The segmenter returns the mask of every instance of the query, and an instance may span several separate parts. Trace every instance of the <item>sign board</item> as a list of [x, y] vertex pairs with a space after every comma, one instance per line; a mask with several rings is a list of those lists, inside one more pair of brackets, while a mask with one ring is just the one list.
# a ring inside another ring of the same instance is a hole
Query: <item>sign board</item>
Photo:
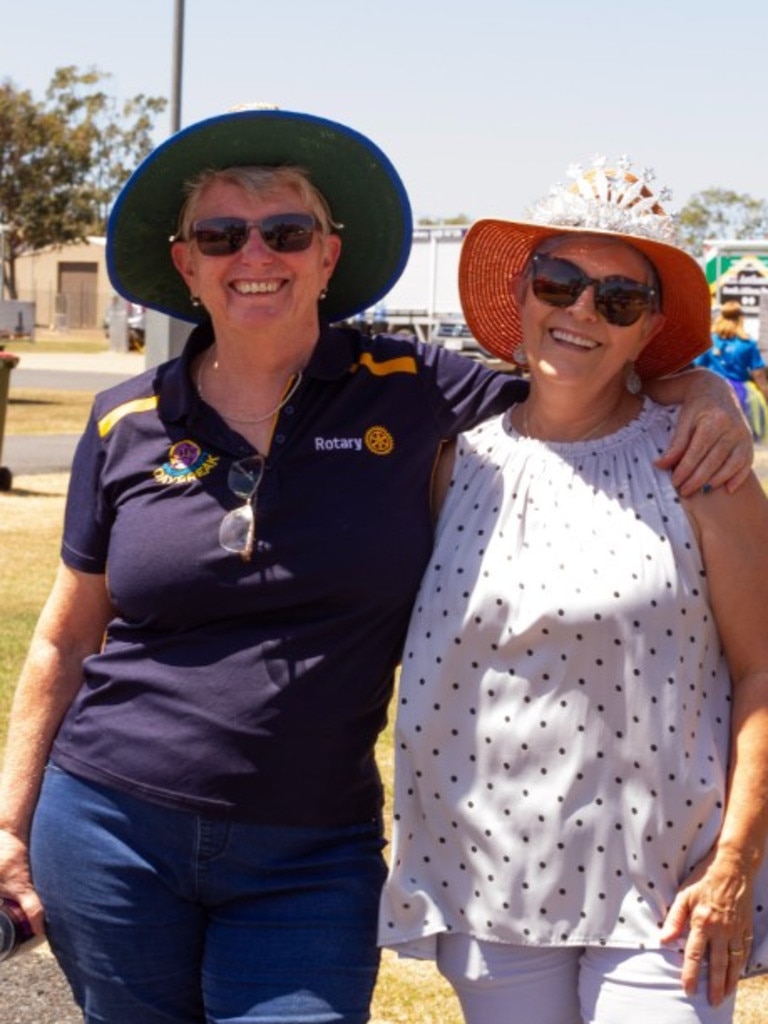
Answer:
[[739, 301], [746, 316], [757, 316], [760, 308], [761, 296], [768, 291], [768, 246], [765, 242], [735, 241], [726, 243], [713, 242], [705, 244], [705, 271], [714, 300], [719, 306], [728, 301]]
[[721, 305], [728, 301], [739, 301], [745, 315], [757, 315], [759, 311], [761, 294], [768, 291], [768, 264], [758, 258], [747, 256], [735, 262], [719, 280], [718, 300]]

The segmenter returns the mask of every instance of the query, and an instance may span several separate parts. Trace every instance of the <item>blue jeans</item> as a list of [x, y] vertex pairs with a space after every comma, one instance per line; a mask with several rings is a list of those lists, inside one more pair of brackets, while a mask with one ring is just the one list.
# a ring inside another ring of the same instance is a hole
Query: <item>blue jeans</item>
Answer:
[[88, 1024], [244, 1024], [251, 1021], [261, 1024], [365, 1024], [377, 973], [376, 925], [379, 895], [385, 872], [379, 823], [319, 829], [256, 826], [211, 819], [162, 807], [80, 779], [49, 765], [33, 822], [31, 853], [33, 879], [45, 907], [48, 939]]

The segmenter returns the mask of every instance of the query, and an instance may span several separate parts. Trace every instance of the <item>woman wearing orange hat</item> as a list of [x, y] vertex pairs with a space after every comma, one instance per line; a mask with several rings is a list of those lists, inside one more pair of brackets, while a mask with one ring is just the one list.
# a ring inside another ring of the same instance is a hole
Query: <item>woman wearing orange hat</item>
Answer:
[[667, 1024], [731, 1021], [736, 983], [744, 973], [768, 970], [768, 877], [761, 866], [768, 822], [768, 582], [759, 553], [768, 547], [768, 501], [754, 476], [734, 495], [706, 490], [683, 500], [655, 463], [675, 425], [677, 412], [640, 396], [641, 384], [688, 364], [708, 344], [709, 298], [706, 280], [694, 260], [671, 243], [671, 221], [646, 183], [627, 172], [598, 166], [540, 204], [531, 223], [479, 221], [467, 235], [459, 271], [467, 324], [491, 352], [527, 364], [532, 384], [528, 400], [460, 437], [432, 558], [416, 601], [404, 653], [396, 738], [395, 823], [390, 873], [380, 912], [380, 941], [405, 955], [433, 958], [456, 989], [469, 1024], [610, 1024], [662, 1020]]

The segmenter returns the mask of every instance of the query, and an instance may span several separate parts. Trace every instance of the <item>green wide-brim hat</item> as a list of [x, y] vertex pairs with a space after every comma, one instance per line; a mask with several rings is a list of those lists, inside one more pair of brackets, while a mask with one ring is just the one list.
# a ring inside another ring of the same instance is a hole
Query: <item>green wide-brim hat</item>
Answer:
[[109, 276], [116, 291], [126, 299], [183, 320], [200, 322], [208, 317], [203, 307], [192, 305], [187, 287], [171, 261], [169, 238], [177, 231], [185, 183], [204, 171], [239, 166], [294, 166], [303, 168], [329, 204], [334, 222], [341, 225], [342, 252], [320, 310], [331, 323], [346, 319], [375, 305], [393, 286], [406, 266], [412, 242], [412, 220], [409, 199], [397, 171], [383, 152], [365, 136], [341, 124], [306, 114], [278, 109], [240, 109], [193, 124], [157, 147], [139, 166], [120, 192], [109, 218], [106, 253]]

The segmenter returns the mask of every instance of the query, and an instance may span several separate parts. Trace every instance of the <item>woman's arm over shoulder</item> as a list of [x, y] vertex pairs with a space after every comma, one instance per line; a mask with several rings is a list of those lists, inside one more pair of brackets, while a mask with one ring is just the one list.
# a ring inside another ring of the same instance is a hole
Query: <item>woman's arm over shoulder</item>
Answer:
[[432, 343], [419, 346], [423, 357], [422, 372], [428, 401], [432, 407], [442, 436], [453, 437], [487, 419], [500, 414], [527, 397], [529, 389], [528, 381], [509, 373], [489, 368], [480, 360], [475, 360]]
[[660, 404], [678, 404], [682, 407], [671, 445], [657, 463], [660, 468], [672, 470], [672, 480], [681, 495], [687, 498], [706, 485], [717, 488], [724, 485], [731, 492], [743, 483], [750, 471], [754, 455], [751, 431], [744, 417], [732, 388], [728, 382], [709, 370], [696, 369], [647, 383], [646, 392]]

